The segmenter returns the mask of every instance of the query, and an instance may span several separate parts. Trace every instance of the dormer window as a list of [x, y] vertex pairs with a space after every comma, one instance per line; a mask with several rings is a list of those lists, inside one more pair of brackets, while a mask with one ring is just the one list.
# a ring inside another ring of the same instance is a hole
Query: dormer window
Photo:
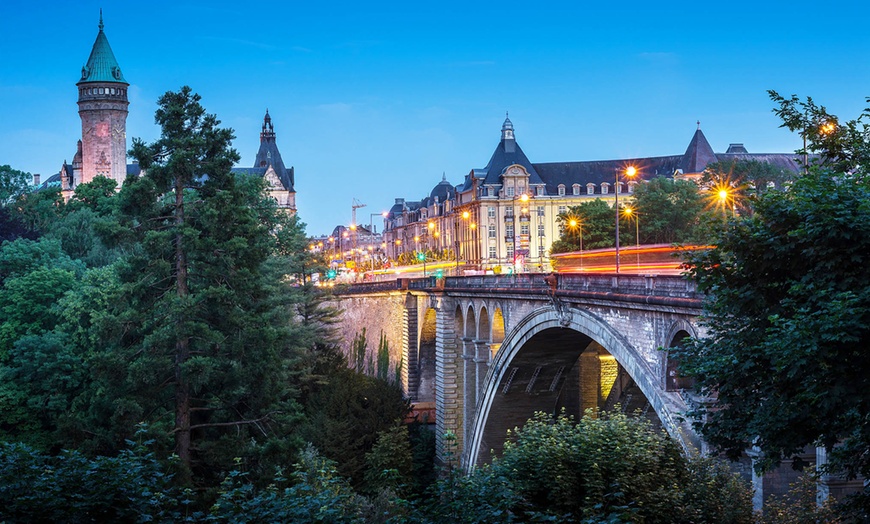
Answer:
[[536, 186], [536, 195], [539, 196], [543, 196], [544, 194], [544, 187], [542, 186]]
[[564, 184], [560, 184], [559, 186], [558, 184], [558, 195], [561, 196], [565, 196], [565, 186]]
[[595, 184], [591, 183], [590, 183], [588, 184], [587, 185], [587, 195], [594, 195], [595, 191]]
[[572, 189], [572, 194], [575, 195], [580, 195], [580, 185], [578, 184], [573, 184]]
[[601, 186], [601, 194], [608, 194], [609, 192], [609, 184], [607, 183], [602, 183]]
[[623, 192], [622, 189], [622, 184], [621, 182], [615, 184], [616, 190], [616, 192], [621, 194]]

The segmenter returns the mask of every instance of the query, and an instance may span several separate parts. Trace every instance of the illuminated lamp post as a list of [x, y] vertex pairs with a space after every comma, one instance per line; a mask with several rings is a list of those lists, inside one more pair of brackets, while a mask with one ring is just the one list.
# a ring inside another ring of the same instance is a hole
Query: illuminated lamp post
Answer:
[[631, 221], [632, 215], [636, 224], [636, 249], [637, 265], [638, 269], [640, 268], [639, 255], [639, 214], [630, 206], [625, 208], [623, 212], [626, 217]]
[[[620, 185], [620, 172], [617, 168], [616, 172], [614, 192], [615, 196], [615, 264], [616, 272], [618, 275], [620, 268], [620, 249], [619, 226], [619, 207], [618, 200]], [[624, 171], [625, 176], [631, 179], [638, 173], [634, 166], [629, 166]]]

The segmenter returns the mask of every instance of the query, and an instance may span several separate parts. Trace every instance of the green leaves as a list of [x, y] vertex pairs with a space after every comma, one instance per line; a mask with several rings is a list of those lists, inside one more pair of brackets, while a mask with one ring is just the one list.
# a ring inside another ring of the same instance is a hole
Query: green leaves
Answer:
[[691, 272], [702, 290], [709, 294], [704, 321], [709, 335], [676, 351], [685, 372], [697, 377], [700, 392], [717, 397], [716, 409], [695, 413], [708, 418], [701, 426], [707, 441], [734, 458], [755, 442], [764, 454], [763, 467], [771, 467], [809, 446], [824, 445], [831, 451], [836, 444], [853, 451], [831, 462], [830, 469], [850, 475], [870, 473], [868, 423], [870, 408], [866, 393], [870, 387], [870, 357], [866, 350], [870, 337], [870, 277], [865, 269], [870, 260], [870, 187], [862, 175], [813, 170], [793, 183], [787, 192], [771, 192], [759, 200], [755, 217], [731, 223], [721, 236], [716, 249], [694, 256]]

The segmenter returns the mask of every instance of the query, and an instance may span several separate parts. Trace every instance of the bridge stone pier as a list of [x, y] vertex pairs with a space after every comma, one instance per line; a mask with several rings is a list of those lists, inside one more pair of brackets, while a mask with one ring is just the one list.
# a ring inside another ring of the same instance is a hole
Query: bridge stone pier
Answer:
[[[702, 304], [692, 282], [674, 276], [611, 275], [558, 275], [554, 290], [544, 280], [544, 274], [523, 274], [507, 276], [494, 276], [403, 279], [350, 286], [334, 295], [341, 312], [347, 352], [354, 335], [364, 327], [373, 341], [383, 333], [389, 343], [391, 367], [402, 362], [401, 384], [413, 402], [434, 402], [438, 457], [442, 460], [458, 460], [468, 470], [501, 452], [507, 430], [523, 424], [536, 411], [555, 413], [563, 409], [577, 417], [589, 408], [637, 410], [665, 429], [690, 453], [701, 449], [702, 443], [681, 415], [687, 408], [681, 389], [684, 385], [665, 349], [676, 346], [682, 339], [700, 335], [697, 321]], [[444, 438], [451, 431], [456, 439]]]

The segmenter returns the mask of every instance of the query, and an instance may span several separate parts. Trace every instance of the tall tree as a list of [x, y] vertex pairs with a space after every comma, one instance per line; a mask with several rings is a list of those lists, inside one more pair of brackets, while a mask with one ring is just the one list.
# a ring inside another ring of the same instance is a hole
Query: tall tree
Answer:
[[[870, 353], [870, 276], [865, 269], [870, 260], [870, 184], [864, 166], [851, 166], [849, 174], [814, 166], [785, 192], [771, 192], [760, 199], [754, 217], [731, 222], [710, 251], [699, 253], [689, 263], [701, 290], [709, 294], [705, 316], [708, 336], [676, 350], [684, 372], [695, 375], [700, 392], [716, 399], [713, 409], [703, 409], [695, 414], [706, 417], [700, 426], [708, 441], [734, 459], [751, 446], [758, 446], [764, 455], [759, 467], [770, 468], [783, 459], [798, 455], [805, 446], [825, 446], [831, 454], [830, 471], [870, 477]], [[822, 151], [823, 158], [844, 158], [837, 148]], [[850, 167], [837, 161], [838, 167]]]
[[[189, 87], [183, 87], [179, 92], [168, 92], [159, 99], [155, 119], [161, 128], [161, 137], [151, 145], [135, 139], [130, 154], [137, 159], [147, 175], [127, 182], [121, 190], [120, 218], [128, 233], [117, 236], [131, 239], [137, 247], [121, 271], [125, 302], [117, 317], [123, 327], [120, 346], [134, 360], [125, 366], [126, 383], [143, 384], [134, 395], [139, 409], [160, 419], [161, 413], [173, 420], [168, 428], [188, 478], [195, 464], [214, 460], [232, 445], [218, 445], [230, 429], [255, 441], [287, 434], [286, 418], [294, 412], [291, 377], [296, 348], [287, 337], [288, 309], [274, 294], [275, 286], [265, 281], [261, 270], [277, 246], [272, 232], [277, 219], [264, 220], [276, 214], [275, 204], [263, 194], [262, 185], [236, 179], [230, 168], [240, 157], [230, 146], [233, 131], [221, 128], [215, 115], [207, 114]], [[236, 438], [235, 450], [242, 454], [244, 438]]]

